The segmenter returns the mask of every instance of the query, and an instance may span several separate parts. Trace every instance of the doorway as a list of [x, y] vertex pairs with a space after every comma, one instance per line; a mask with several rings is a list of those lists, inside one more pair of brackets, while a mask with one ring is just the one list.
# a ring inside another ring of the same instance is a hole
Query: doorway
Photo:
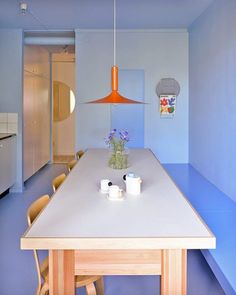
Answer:
[[[75, 120], [74, 109], [75, 101], [74, 97], [75, 89], [75, 35], [74, 31], [59, 32], [40, 32], [29, 31], [24, 33], [24, 92], [23, 99], [24, 117], [23, 148], [24, 152], [23, 157], [23, 168], [24, 182], [28, 179], [42, 167], [51, 161], [55, 158], [55, 162], [66, 163], [69, 159], [74, 158], [75, 146]], [[53, 81], [57, 81], [56, 86], [58, 95], [57, 102], [61, 109], [66, 107], [69, 112], [64, 111], [64, 115], [59, 115], [59, 109], [54, 125], [53, 118], [53, 100], [52, 96], [53, 92]], [[66, 104], [63, 100], [64, 96], [70, 96]], [[62, 96], [60, 92], [64, 93]]]
[[66, 52], [67, 53], [53, 53], [51, 58], [52, 64], [52, 134], [52, 141], [53, 163], [67, 163], [73, 159], [74, 159], [75, 147], [75, 76], [75, 54]]

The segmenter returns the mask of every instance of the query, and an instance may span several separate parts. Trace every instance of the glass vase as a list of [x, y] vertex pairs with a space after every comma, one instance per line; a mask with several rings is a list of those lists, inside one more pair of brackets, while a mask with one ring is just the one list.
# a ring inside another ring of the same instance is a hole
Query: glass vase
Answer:
[[111, 148], [109, 154], [108, 166], [111, 168], [116, 169], [124, 169], [128, 168], [128, 149], [125, 148], [121, 150], [116, 150], [118, 149]]

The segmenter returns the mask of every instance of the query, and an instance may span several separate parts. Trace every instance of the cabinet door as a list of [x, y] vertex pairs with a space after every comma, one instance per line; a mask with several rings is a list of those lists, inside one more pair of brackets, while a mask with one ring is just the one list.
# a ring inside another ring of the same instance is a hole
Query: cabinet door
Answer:
[[35, 75], [34, 82], [34, 102], [33, 100], [34, 106], [34, 134], [33, 138], [34, 150], [34, 160], [33, 158], [34, 166], [34, 173], [39, 170], [42, 166], [41, 165], [40, 151], [41, 149], [41, 110], [40, 106], [41, 104], [40, 100], [42, 99], [41, 95], [40, 82], [40, 77], [36, 76]]
[[24, 66], [25, 70], [24, 79], [24, 180], [26, 180], [36, 172], [50, 160], [50, 101], [49, 92], [50, 88], [49, 75], [50, 71], [49, 62], [49, 55], [47, 51], [37, 46], [25, 46], [24, 59]]
[[41, 80], [43, 92], [42, 95], [43, 98], [41, 102], [41, 108], [40, 106], [41, 112], [40, 111], [41, 117], [41, 152], [40, 150], [41, 158], [41, 167], [50, 161], [50, 134], [51, 136], [50, 129], [50, 118], [51, 120], [50, 111], [50, 95], [49, 91], [50, 87], [50, 83], [49, 79], [43, 79]]
[[35, 172], [47, 163], [50, 159], [50, 111], [49, 88], [49, 80], [43, 77], [38, 77], [35, 80], [35, 89], [34, 106], [34, 110], [36, 121], [34, 135], [35, 133], [34, 140], [35, 144], [34, 151], [34, 168]]
[[34, 75], [26, 72], [24, 74], [24, 130], [24, 180], [28, 179], [29, 177], [33, 175], [34, 171], [34, 138], [35, 136], [34, 131], [34, 127], [36, 123], [36, 120], [34, 116]]
[[12, 186], [15, 183], [16, 179], [16, 136], [15, 136], [2, 140], [0, 140], [0, 189], [0, 193], [4, 192], [6, 190]]

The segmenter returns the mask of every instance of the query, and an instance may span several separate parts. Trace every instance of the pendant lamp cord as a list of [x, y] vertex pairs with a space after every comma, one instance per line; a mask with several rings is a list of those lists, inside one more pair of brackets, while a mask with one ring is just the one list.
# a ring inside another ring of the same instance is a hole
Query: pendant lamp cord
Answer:
[[116, 66], [116, 0], [114, 0], [114, 41], [113, 39], [114, 45], [113, 43], [114, 49], [114, 66]]

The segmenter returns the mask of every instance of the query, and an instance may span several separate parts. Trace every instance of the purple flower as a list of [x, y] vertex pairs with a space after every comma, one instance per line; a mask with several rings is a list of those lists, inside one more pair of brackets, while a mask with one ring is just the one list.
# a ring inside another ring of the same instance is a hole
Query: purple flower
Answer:
[[128, 142], [129, 140], [129, 136], [127, 131], [121, 131], [119, 132], [120, 136], [120, 138], [123, 142], [124, 141]]
[[105, 139], [104, 137], [105, 144], [108, 145], [110, 144], [110, 139], [106, 137]]
[[[117, 143], [117, 138], [115, 137], [117, 129], [113, 129], [108, 135], [105, 139], [104, 137], [105, 144], [109, 146], [110, 145], [115, 143], [116, 141]], [[119, 132], [120, 139], [124, 144], [124, 142], [128, 142], [129, 140], [129, 138], [128, 131], [123, 130]]]
[[111, 143], [111, 142], [115, 136], [116, 130], [117, 129], [113, 129], [108, 135], [108, 136], [104, 138], [105, 143], [106, 145], [110, 145]]
[[112, 140], [115, 135], [116, 131], [116, 129], [114, 129], [109, 133], [108, 138], [110, 140]]

